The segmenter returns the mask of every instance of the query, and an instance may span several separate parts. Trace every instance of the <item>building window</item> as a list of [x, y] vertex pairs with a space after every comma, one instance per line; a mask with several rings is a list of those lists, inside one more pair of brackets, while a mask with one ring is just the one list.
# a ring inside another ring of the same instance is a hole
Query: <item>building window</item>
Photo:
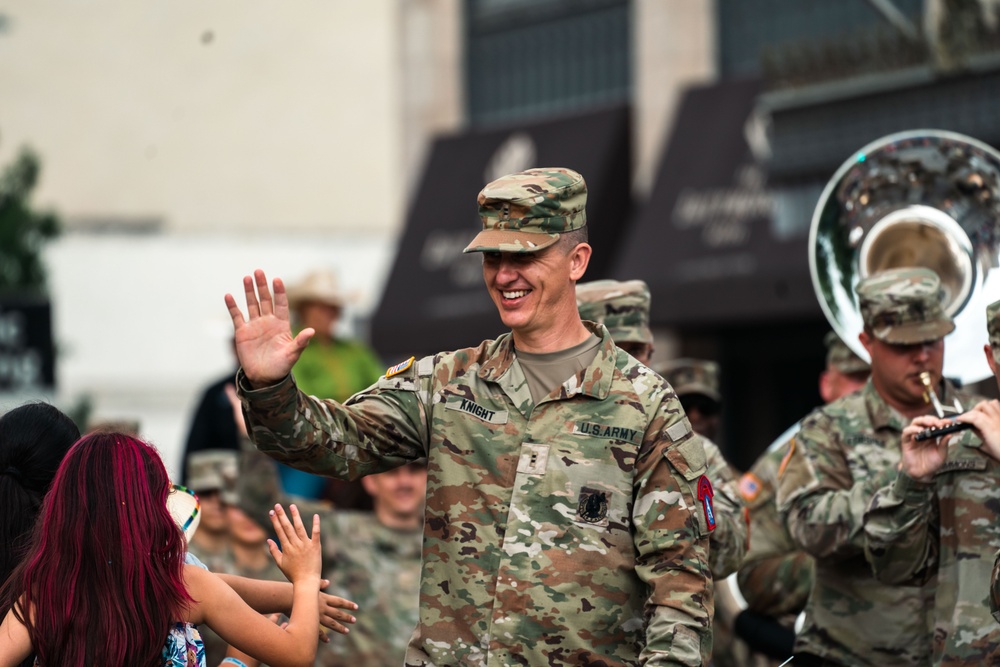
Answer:
[[[861, 35], [876, 40], [879, 30], [891, 34], [894, 30], [867, 0], [729, 0], [717, 0], [719, 58], [720, 72], [723, 77], [733, 77], [761, 74], [762, 61], [777, 50], [779, 58], [793, 57], [797, 46], [811, 49], [824, 42], [833, 43]], [[895, 7], [917, 27], [922, 25], [923, 0], [893, 0]]]
[[623, 102], [629, 100], [632, 76], [630, 37], [631, 0], [466, 0], [466, 90], [467, 116], [471, 125], [486, 125]]

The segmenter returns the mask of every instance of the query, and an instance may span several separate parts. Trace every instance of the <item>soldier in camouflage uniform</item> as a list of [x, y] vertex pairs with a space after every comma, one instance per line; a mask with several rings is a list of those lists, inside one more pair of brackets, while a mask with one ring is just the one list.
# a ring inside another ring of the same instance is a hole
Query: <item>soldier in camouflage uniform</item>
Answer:
[[[776, 491], [780, 466], [790, 446], [791, 439], [798, 430], [797, 423], [776, 440], [741, 479], [740, 490], [750, 512], [750, 547], [738, 574], [739, 589], [750, 611], [781, 621], [791, 631], [792, 621], [804, 609], [813, 581], [813, 558], [796, 547], [778, 511], [776, 500]], [[820, 377], [820, 395], [826, 404], [862, 388], [870, 373], [869, 364], [854, 354], [835, 332], [829, 332], [824, 341], [827, 348], [826, 365]]]
[[222, 493], [228, 479], [235, 479], [238, 466], [238, 456], [236, 451], [217, 449], [194, 452], [188, 457], [186, 475], [188, 486], [198, 496], [200, 503], [200, 521], [198, 529], [188, 544], [188, 550], [212, 571], [218, 573], [232, 573], [233, 558], [229, 534], [229, 525]]
[[746, 508], [739, 499], [736, 471], [730, 466], [713, 440], [719, 432], [721, 401], [719, 386], [719, 366], [713, 361], [683, 358], [669, 361], [659, 366], [660, 372], [674, 389], [692, 423], [693, 430], [704, 438], [709, 464], [710, 475], [719, 481], [719, 507], [727, 507], [733, 528], [725, 532], [717, 531], [710, 540], [710, 556], [715, 584], [714, 592], [713, 647], [712, 664], [716, 667], [744, 667], [750, 648], [734, 636], [733, 622], [741, 609], [738, 600], [733, 593], [729, 579], [739, 566], [748, 547], [749, 535], [749, 516]]
[[[374, 512], [335, 509], [325, 503], [296, 501], [302, 515], [320, 515], [323, 549], [323, 577], [329, 581], [328, 592], [350, 599], [358, 604], [357, 621], [348, 635], [319, 645], [315, 665], [322, 667], [398, 667], [403, 661], [409, 637], [418, 620], [418, 606], [421, 563], [422, 510], [426, 487], [426, 466], [421, 462], [414, 462], [384, 473], [367, 476], [361, 480], [374, 499]], [[250, 446], [244, 451], [239, 486], [240, 496], [247, 499], [243, 506], [259, 519], [267, 516], [276, 503], [288, 502], [282, 495], [275, 462]]]
[[[902, 465], [894, 480], [876, 493], [865, 519], [866, 551], [876, 576], [887, 584], [903, 584], [936, 578], [933, 617], [933, 665], [951, 667], [1000, 664], [1000, 629], [991, 616], [988, 589], [1000, 538], [1000, 405], [995, 401], [985, 401], [957, 419], [974, 425], [975, 430], [936, 439], [913, 440], [922, 429], [946, 426], [951, 420], [920, 416], [902, 432]], [[989, 343], [984, 348], [989, 365], [996, 376], [1000, 351], [1000, 301], [987, 308]]]
[[298, 392], [288, 372], [311, 332], [290, 335], [284, 286], [276, 279], [273, 300], [263, 271], [244, 279], [249, 321], [227, 294], [242, 366], [237, 378], [251, 434], [258, 448], [299, 468], [354, 479], [426, 457], [428, 467], [419, 622], [407, 650], [406, 665], [504, 665], [511, 664], [702, 665], [711, 647], [711, 584], [708, 569], [708, 534], [715, 524], [704, 451], [673, 392], [661, 378], [616, 347], [604, 327], [582, 324], [576, 309], [575, 284], [585, 273], [592, 249], [586, 242], [586, 187], [580, 174], [567, 169], [536, 169], [504, 177], [487, 185], [478, 196], [483, 229], [465, 251], [483, 253], [483, 279], [509, 333], [475, 347], [404, 362], [393, 367], [372, 387], [341, 404], [316, 400]]
[[722, 404], [719, 388], [719, 365], [713, 361], [694, 359], [673, 359], [657, 369], [676, 391], [695, 431], [701, 435], [714, 441], [718, 439], [720, 427], [720, 415]]
[[[582, 320], [604, 324], [616, 345], [633, 356], [642, 364], [649, 365], [653, 351], [653, 336], [649, 327], [650, 293], [647, 284], [640, 280], [624, 281], [601, 280], [578, 284], [576, 290], [578, 309]], [[716, 444], [707, 438], [702, 438], [707, 459], [708, 477], [713, 484], [716, 514], [716, 528], [710, 535], [710, 567], [714, 580], [722, 580], [738, 568], [747, 549], [748, 537], [747, 515], [739, 494], [736, 473], [727, 462]], [[682, 391], [674, 388], [679, 398], [683, 399]]]
[[929, 611], [933, 603], [933, 589], [923, 585], [888, 586], [876, 581], [865, 558], [864, 514], [874, 493], [894, 479], [900, 459], [900, 440], [903, 429], [914, 417], [931, 412], [919, 374], [926, 371], [943, 402], [949, 405], [957, 394], [964, 404], [971, 404], [969, 396], [959, 393], [942, 375], [944, 336], [954, 329], [954, 323], [942, 312], [940, 279], [926, 268], [893, 269], [870, 276], [856, 287], [865, 328], [859, 337], [871, 357], [871, 378], [862, 390], [839, 399], [805, 418], [785, 457], [779, 474], [778, 503], [795, 544], [815, 557], [815, 579], [805, 611], [805, 624], [796, 639], [795, 665], [839, 665], [883, 667], [927, 665], [930, 658]]
[[[727, 462], [716, 444], [707, 438], [703, 438], [708, 468], [708, 478], [713, 482], [717, 525], [710, 535], [710, 570], [715, 581], [714, 592], [713, 644], [712, 663], [717, 667], [741, 664], [736, 656], [737, 650], [733, 645], [730, 620], [738, 610], [733, 609], [728, 613], [727, 603], [730, 599], [721, 581], [735, 571], [747, 549], [748, 539], [747, 516], [738, 492], [737, 475]], [[602, 323], [608, 330], [616, 345], [646, 365], [650, 364], [653, 351], [653, 336], [649, 327], [650, 293], [647, 284], [640, 280], [620, 282], [615, 280], [600, 280], [577, 285], [577, 301], [581, 319]], [[675, 391], [683, 402], [684, 394], [675, 387]]]

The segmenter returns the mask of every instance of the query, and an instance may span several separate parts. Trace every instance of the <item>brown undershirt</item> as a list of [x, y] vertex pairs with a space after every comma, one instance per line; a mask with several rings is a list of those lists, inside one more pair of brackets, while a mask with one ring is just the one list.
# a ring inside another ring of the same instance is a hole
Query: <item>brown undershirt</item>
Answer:
[[556, 388], [591, 364], [596, 357], [600, 348], [601, 339], [592, 334], [584, 341], [570, 348], [550, 353], [528, 353], [515, 349], [515, 356], [527, 381], [533, 402], [536, 404]]

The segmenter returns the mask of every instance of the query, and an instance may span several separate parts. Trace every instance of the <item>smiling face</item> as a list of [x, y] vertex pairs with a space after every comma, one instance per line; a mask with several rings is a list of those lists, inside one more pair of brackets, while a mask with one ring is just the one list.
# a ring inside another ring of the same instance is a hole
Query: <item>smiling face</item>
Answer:
[[424, 464], [411, 463], [386, 472], [362, 477], [362, 483], [366, 490], [373, 498], [376, 514], [382, 523], [391, 527], [404, 527], [422, 520], [427, 483], [427, 470]]
[[909, 411], [920, 411], [929, 405], [924, 398], [924, 386], [920, 379], [921, 372], [928, 372], [933, 386], [937, 389], [942, 377], [944, 349], [944, 340], [940, 339], [917, 344], [905, 345], [887, 343], [862, 332], [859, 338], [871, 356], [871, 377], [877, 391], [889, 404], [904, 412]]
[[[483, 253], [483, 272], [486, 285], [504, 324], [513, 331], [516, 345], [527, 351], [541, 350], [532, 341], [558, 338], [561, 332], [573, 330], [574, 326], [580, 327], [575, 294], [575, 283], [584, 275], [592, 250], [586, 242], [570, 246], [561, 241], [542, 250], [532, 253], [489, 252]], [[554, 349], [563, 349], [579, 342], [575, 341]]]

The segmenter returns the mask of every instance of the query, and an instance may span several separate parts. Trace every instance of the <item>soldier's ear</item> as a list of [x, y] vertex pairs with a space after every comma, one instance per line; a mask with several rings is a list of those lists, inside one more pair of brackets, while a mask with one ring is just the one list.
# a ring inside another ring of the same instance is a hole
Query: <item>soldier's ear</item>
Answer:
[[570, 254], [570, 278], [574, 281], [579, 281], [585, 273], [592, 253], [592, 247], [587, 243], [581, 243], [576, 245]]
[[869, 357], [871, 357], [873, 341], [873, 337], [869, 335], [868, 331], [862, 330], [858, 336], [861, 343], [869, 354]]

